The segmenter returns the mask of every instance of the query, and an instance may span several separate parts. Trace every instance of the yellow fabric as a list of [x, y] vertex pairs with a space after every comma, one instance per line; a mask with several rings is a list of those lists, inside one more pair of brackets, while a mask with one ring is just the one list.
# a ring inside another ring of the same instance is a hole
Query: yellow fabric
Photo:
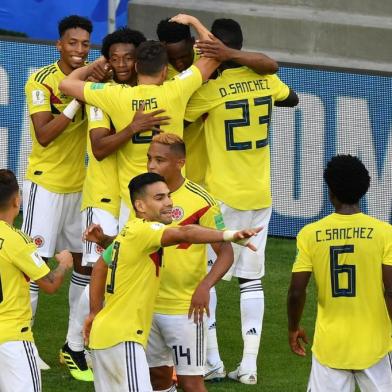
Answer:
[[48, 274], [50, 270], [42, 259], [36, 253], [37, 248], [30, 238], [19, 230], [9, 225], [4, 221], [0, 221], [0, 327], [0, 344], [9, 341], [18, 341], [22, 340], [33, 341], [33, 337], [30, 325], [32, 316], [29, 288], [29, 279], [37, 280]]
[[364, 369], [372, 366], [392, 350], [391, 325], [384, 300], [382, 276], [382, 264], [392, 265], [392, 226], [361, 213], [350, 215], [342, 215], [334, 213], [319, 221], [304, 227], [297, 236], [297, 255], [292, 272], [312, 271], [314, 275], [318, 291], [318, 309], [314, 339], [312, 350], [318, 361], [328, 367], [342, 369]]
[[[183, 123], [185, 108], [190, 96], [201, 86], [202, 80], [201, 73], [197, 67], [193, 66], [171, 80], [165, 82], [161, 85], [140, 85], [132, 87], [121, 85], [94, 83], [86, 83], [84, 90], [84, 99], [90, 104], [99, 107], [109, 115], [117, 132], [125, 128], [132, 120], [135, 113], [142, 101], [146, 102], [144, 111], [149, 112], [161, 109], [167, 110], [164, 114], [170, 117], [170, 125], [162, 126], [163, 130], [183, 136]], [[134, 136], [131, 141], [118, 150], [117, 156], [121, 199], [131, 208], [128, 186], [129, 182], [133, 177], [146, 171], [147, 153], [152, 136], [151, 130]]]
[[201, 87], [193, 96], [188, 105], [185, 116], [186, 121], [194, 121], [205, 113], [209, 113], [204, 124], [208, 158], [205, 183], [207, 188], [215, 197], [231, 207], [241, 210], [248, 210], [265, 208], [271, 206], [270, 173], [270, 154], [268, 142], [268, 122], [270, 121], [274, 102], [286, 99], [289, 94], [289, 88], [275, 75], [259, 75], [245, 67], [225, 70], [216, 80], [210, 80]]
[[[164, 262], [161, 271], [161, 283], [155, 307], [155, 312], [165, 314], [187, 314], [189, 309], [191, 298], [196, 287], [206, 274], [207, 266], [206, 245], [202, 244], [182, 244], [165, 248], [164, 253]], [[171, 194], [173, 202], [173, 226], [181, 226], [187, 224], [199, 224], [203, 226], [224, 230], [223, 219], [219, 207], [211, 195], [198, 185], [186, 179], [184, 184], [176, 191]]]
[[118, 217], [119, 213], [120, 205], [119, 187], [117, 163], [117, 153], [113, 153], [99, 162], [94, 156], [91, 145], [90, 134], [91, 130], [98, 128], [103, 128], [115, 132], [112, 128], [109, 116], [99, 108], [90, 105], [86, 105], [86, 110], [88, 121], [88, 132], [87, 143], [88, 163], [86, 177], [84, 182], [82, 198], [82, 204], [81, 211], [88, 207], [93, 207], [102, 209], [110, 212], [113, 216]]
[[[114, 241], [112, 256], [112, 263], [108, 271], [105, 298], [105, 306], [97, 315], [93, 323], [90, 338], [90, 347], [94, 349], [105, 349], [125, 341], [131, 341], [146, 345], [151, 325], [153, 311], [160, 280], [160, 259], [158, 252], [161, 246], [161, 238], [165, 228], [163, 224], [155, 222], [149, 222], [134, 218], [127, 223]], [[114, 287], [113, 291], [109, 287]]]
[[[87, 124], [84, 111], [82, 106], [77, 112], [73, 120], [61, 134], [46, 147], [41, 146], [37, 141], [31, 118], [30, 122], [30, 130], [32, 141], [32, 150], [29, 157], [26, 178], [52, 192], [59, 193], [67, 193], [78, 192], [82, 190], [85, 173], [86, 134]], [[60, 115], [73, 98], [64, 95], [59, 89], [59, 84], [65, 77], [56, 62], [39, 70], [31, 75], [25, 86], [26, 98], [30, 116], [39, 112], [51, 112], [54, 117]]]

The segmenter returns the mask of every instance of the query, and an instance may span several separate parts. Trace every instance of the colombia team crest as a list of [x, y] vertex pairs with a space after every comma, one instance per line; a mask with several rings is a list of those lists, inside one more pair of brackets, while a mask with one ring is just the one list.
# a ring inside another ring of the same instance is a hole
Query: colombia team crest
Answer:
[[42, 236], [38, 235], [34, 237], [33, 236], [33, 241], [35, 245], [39, 248], [43, 246], [44, 244], [44, 238]]
[[180, 207], [178, 206], [174, 206], [172, 210], [172, 219], [175, 221], [179, 221], [183, 218], [184, 214], [184, 210]]

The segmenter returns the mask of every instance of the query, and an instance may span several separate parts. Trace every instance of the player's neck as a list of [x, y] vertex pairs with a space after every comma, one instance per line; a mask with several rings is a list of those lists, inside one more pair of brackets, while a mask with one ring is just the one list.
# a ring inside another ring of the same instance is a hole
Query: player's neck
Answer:
[[7, 211], [0, 212], [0, 221], [4, 221], [10, 225], [12, 226], [15, 218], [15, 214], [13, 211], [9, 210]]
[[166, 182], [170, 192], [174, 192], [179, 189], [182, 185], [184, 183], [185, 179], [180, 173], [178, 176], [172, 179], [166, 179]]
[[59, 62], [58, 60], [58, 65], [60, 69], [63, 73], [65, 75], [69, 75], [74, 69], [64, 62], [64, 60], [60, 58]]
[[361, 212], [361, 211], [358, 204], [338, 204], [340, 205], [335, 205], [335, 211], [337, 214], [348, 215], [356, 214]]
[[158, 75], [159, 76], [140, 75], [139, 73], [138, 78], [137, 82], [138, 84], [139, 85], [160, 85], [163, 83], [162, 78]]

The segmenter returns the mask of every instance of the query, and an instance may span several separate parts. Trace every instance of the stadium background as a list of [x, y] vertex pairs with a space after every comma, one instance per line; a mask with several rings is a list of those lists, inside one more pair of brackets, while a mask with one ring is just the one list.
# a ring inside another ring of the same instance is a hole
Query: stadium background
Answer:
[[[272, 236], [294, 237], [303, 225], [324, 216], [331, 211], [322, 177], [323, 168], [330, 157], [338, 153], [349, 153], [359, 156], [368, 168], [372, 178], [371, 188], [362, 205], [364, 212], [387, 221], [392, 222], [392, 75], [380, 72], [367, 72], [311, 66], [281, 64], [279, 74], [282, 80], [294, 89], [299, 94], [300, 104], [296, 109], [275, 108], [269, 135], [272, 155], [272, 179], [274, 206], [270, 230]], [[24, 93], [24, 85], [29, 75], [37, 69], [56, 60], [58, 55], [54, 44], [2, 38], [0, 45], [0, 166], [12, 169], [21, 181], [24, 177], [31, 141], [29, 133], [29, 122]], [[96, 58], [99, 54], [98, 49], [92, 49], [90, 59]]]

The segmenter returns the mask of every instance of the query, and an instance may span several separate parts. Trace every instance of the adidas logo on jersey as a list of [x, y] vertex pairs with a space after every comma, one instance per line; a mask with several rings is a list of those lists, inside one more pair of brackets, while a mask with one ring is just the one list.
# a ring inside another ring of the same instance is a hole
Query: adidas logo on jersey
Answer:
[[257, 335], [256, 329], [254, 328], [252, 328], [246, 332], [246, 335]]
[[214, 322], [214, 323], [210, 325], [208, 329], [210, 330], [215, 329], [216, 329], [216, 322]]
[[210, 259], [209, 261], [208, 259], [208, 267], [212, 267], [214, 263], [214, 261]]

